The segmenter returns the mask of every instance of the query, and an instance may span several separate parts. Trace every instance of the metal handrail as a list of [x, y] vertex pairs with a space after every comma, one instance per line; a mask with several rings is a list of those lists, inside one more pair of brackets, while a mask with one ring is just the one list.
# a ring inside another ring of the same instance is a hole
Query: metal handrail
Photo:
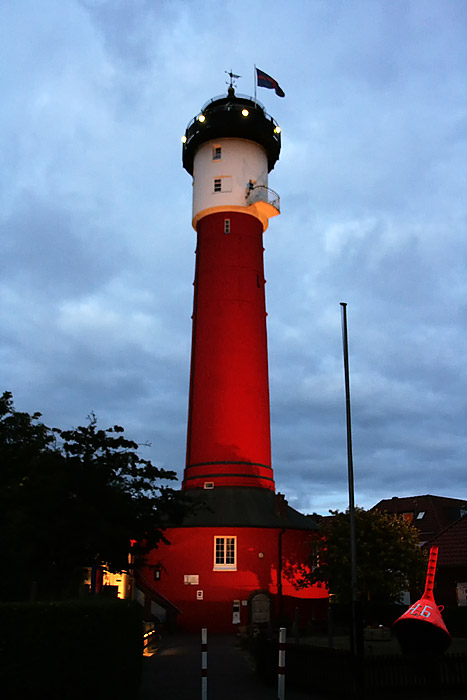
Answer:
[[[263, 105], [257, 100], [251, 97], [245, 95], [237, 94], [234, 96], [240, 98], [247, 99], [254, 103], [260, 108], [263, 113], [265, 118], [269, 120], [275, 127], [279, 127], [277, 121], [270, 115], [266, 112]], [[186, 131], [188, 131], [198, 118], [199, 114], [202, 114], [206, 107], [216, 101], [221, 99], [225, 99], [226, 95], [222, 95], [213, 98], [204, 104], [200, 112], [196, 116], [191, 119], [186, 128]], [[239, 111], [244, 108], [245, 105], [239, 104], [233, 104], [232, 108]], [[219, 110], [225, 110], [226, 105], [224, 104], [219, 105]]]
[[265, 202], [272, 205], [276, 209], [280, 212], [280, 198], [277, 192], [266, 186], [262, 185], [256, 185], [247, 190], [246, 197], [249, 204], [252, 204], [260, 201]]
[[[248, 95], [239, 93], [235, 93], [234, 98], [246, 99], [258, 105], [265, 112], [265, 106], [258, 100]], [[218, 100], [225, 99], [230, 95], [223, 94], [214, 97], [208, 100], [202, 107], [202, 111], [208, 106], [212, 103]]]

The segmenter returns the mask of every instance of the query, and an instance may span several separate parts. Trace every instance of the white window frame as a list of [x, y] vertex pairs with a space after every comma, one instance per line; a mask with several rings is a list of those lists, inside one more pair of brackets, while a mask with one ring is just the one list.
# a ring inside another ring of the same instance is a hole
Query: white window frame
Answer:
[[220, 176], [216, 176], [213, 181], [213, 191], [215, 194], [222, 193], [228, 193], [232, 192], [232, 175], [222, 175]]
[[213, 566], [213, 570], [218, 571], [233, 571], [237, 570], [237, 537], [230, 535], [219, 535], [214, 537]]

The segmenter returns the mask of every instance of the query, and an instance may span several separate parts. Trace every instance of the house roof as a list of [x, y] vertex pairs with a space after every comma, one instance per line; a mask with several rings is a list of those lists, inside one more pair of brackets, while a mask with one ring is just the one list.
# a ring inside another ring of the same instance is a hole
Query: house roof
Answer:
[[194, 507], [184, 518], [181, 522], [166, 526], [185, 527], [211, 527], [215, 526], [279, 528], [318, 531], [319, 527], [313, 519], [302, 514], [289, 506], [283, 495], [264, 488], [240, 487], [217, 487], [211, 490], [201, 489], [191, 489], [184, 492], [184, 496], [193, 503]]
[[422, 495], [409, 497], [394, 497], [380, 501], [372, 509], [377, 509], [384, 512], [405, 516], [418, 529], [421, 542], [426, 542], [437, 535], [467, 512], [467, 500], [430, 495]]
[[439, 534], [426, 543], [425, 547], [439, 546], [438, 559], [438, 565], [443, 567], [450, 566], [467, 566], [467, 515], [464, 515], [458, 520], [447, 527]]

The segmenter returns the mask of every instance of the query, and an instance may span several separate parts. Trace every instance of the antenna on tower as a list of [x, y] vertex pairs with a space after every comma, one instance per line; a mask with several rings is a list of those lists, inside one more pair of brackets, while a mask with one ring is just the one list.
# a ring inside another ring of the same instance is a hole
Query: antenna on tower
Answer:
[[237, 79], [241, 77], [242, 76], [233, 73], [231, 68], [230, 72], [229, 70], [224, 72], [230, 77], [230, 82], [226, 82], [226, 84], [229, 84], [229, 93], [234, 90], [235, 86], [236, 88], [235, 82]]

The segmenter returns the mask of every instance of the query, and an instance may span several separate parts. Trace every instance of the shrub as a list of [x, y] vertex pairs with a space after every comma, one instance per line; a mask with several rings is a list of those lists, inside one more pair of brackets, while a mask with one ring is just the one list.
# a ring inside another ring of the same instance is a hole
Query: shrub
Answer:
[[0, 675], [6, 698], [27, 698], [31, 700], [42, 698], [71, 698], [94, 697], [104, 700], [112, 698], [136, 698], [140, 681], [142, 654], [142, 621], [140, 609], [136, 603], [127, 601], [94, 599], [90, 601], [74, 601], [55, 603], [0, 603]]

